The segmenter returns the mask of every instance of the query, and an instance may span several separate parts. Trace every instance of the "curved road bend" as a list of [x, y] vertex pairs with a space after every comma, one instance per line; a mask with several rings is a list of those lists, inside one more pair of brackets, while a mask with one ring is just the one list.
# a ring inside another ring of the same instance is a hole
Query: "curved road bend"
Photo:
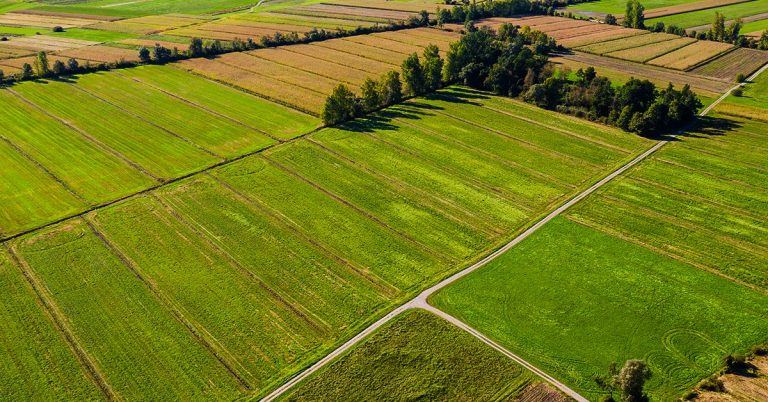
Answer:
[[[260, 402], [270, 402], [275, 400], [304, 379], [313, 374], [333, 360], [346, 352], [363, 339], [377, 330], [402, 312], [411, 309], [420, 308], [430, 312], [450, 322], [541, 377], [559, 390], [579, 402], [589, 402], [586, 398], [530, 363], [501, 346], [478, 331], [456, 318], [430, 305], [427, 300], [431, 295], [469, 274], [484, 266], [528, 237], [544, 225], [615, 178], [634, 166], [665, 145], [670, 141], [666, 140], [659, 142], [638, 156], [609, 174], [589, 188], [583, 191], [547, 215], [532, 226], [499, 249], [471, 266], [447, 278], [435, 285], [425, 290], [413, 299], [396, 308], [381, 318], [318, 361], [263, 398]], [[736, 88], [742, 87], [746, 83], [740, 83], [727, 91], [719, 98], [701, 112], [698, 116], [704, 116], [727, 97]], [[752, 81], [768, 68], [768, 63], [746, 80]]]

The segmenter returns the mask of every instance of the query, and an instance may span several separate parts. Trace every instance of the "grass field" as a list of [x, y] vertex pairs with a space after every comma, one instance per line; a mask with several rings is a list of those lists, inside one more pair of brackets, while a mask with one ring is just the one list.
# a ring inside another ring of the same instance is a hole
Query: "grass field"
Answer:
[[[715, 13], [719, 12], [725, 15], [726, 19], [744, 18], [749, 16], [768, 12], [768, 0], [757, 0], [735, 4], [709, 9], [690, 12], [649, 19], [645, 21], [646, 25], [651, 26], [657, 22], [661, 21], [668, 25], [672, 24], [683, 28], [687, 28], [711, 24], [714, 18]], [[751, 31], [741, 31], [746, 33]]]
[[[522, 103], [453, 87], [428, 98], [416, 99], [344, 126], [327, 129], [111, 205], [10, 242], [24, 265], [68, 324], [73, 338], [91, 359], [101, 381], [122, 398], [141, 398], [151, 394], [228, 400], [236, 396], [259, 396], [349, 337], [393, 305], [497, 247], [544, 210], [649, 145], [649, 141], [616, 130], [545, 111]], [[119, 73], [163, 85], [150, 74], [157, 66]], [[51, 207], [65, 208], [51, 202], [53, 192], [39, 189]], [[510, 393], [524, 383], [511, 381]], [[490, 387], [466, 392], [489, 392]]]
[[[568, 7], [568, 11], [587, 11], [603, 13], [610, 13], [616, 16], [620, 16], [624, 14], [626, 7], [626, 1], [622, 0], [602, 0], [594, 2], [589, 2], [573, 5]], [[685, 4], [694, 2], [697, 0], [650, 0], [642, 3], [647, 10], [658, 8]]]
[[420, 310], [406, 312], [358, 346], [351, 352], [303, 383], [281, 399], [289, 401], [336, 400], [508, 400], [518, 395], [527, 386], [535, 382], [534, 376], [478, 340], [434, 315]]
[[[743, 96], [739, 97], [733, 96], [728, 97], [720, 110], [724, 110], [731, 105], [736, 105], [755, 109], [755, 114], [748, 114], [744, 117], [750, 117], [757, 116], [761, 109], [764, 113], [768, 108], [768, 79], [765, 75], [761, 74], [755, 81], [746, 85], [743, 90]], [[762, 120], [768, 123], [768, 117], [763, 116]]]
[[[320, 123], [313, 117], [171, 67], [146, 66], [127, 70], [81, 76], [68, 81], [46, 81], [25, 83], [0, 91], [5, 107], [0, 113], [3, 147], [9, 165], [4, 169], [2, 198], [5, 205], [0, 222], [0, 234], [11, 235], [87, 207], [118, 199], [170, 179], [202, 169], [224, 159], [253, 152], [311, 131]], [[50, 197], [50, 209], [41, 203], [45, 197]], [[92, 175], [95, 168], [100, 175]], [[49, 96], [54, 90], [58, 96]]]
[[752, 344], [764, 341], [768, 323], [768, 299], [763, 295], [628, 242], [563, 218], [557, 218], [520, 245], [469, 278], [433, 296], [432, 303], [461, 319], [590, 398], [598, 399], [600, 392], [590, 377], [605, 373], [610, 362], [641, 357], [649, 363], [654, 375], [647, 386], [653, 400], [673, 400], [703, 378], [719, 369], [723, 355], [731, 352], [748, 350]]

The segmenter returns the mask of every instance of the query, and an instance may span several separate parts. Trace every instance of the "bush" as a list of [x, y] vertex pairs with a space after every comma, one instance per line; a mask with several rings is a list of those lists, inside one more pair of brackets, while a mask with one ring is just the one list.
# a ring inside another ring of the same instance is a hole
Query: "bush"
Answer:
[[57, 33], [60, 32], [64, 32], [64, 31], [63, 27], [59, 26], [54, 26], [52, 29], [52, 31]]
[[740, 83], [745, 81], [746, 80], [746, 76], [742, 73], [741, 73], [737, 75], [736, 80], [736, 81]]
[[688, 392], [682, 396], [682, 399], [687, 401], [689, 400], [693, 400], [699, 396], [699, 393], [695, 391], [690, 391]]
[[708, 378], [703, 380], [698, 384], [698, 388], [705, 391], [720, 392], [724, 392], [724, 385], [722, 381], [714, 375]]
[[743, 96], [743, 92], [742, 88], [737, 88], [733, 90], [732, 93], [734, 96], [739, 97]]
[[768, 344], [760, 344], [762, 345], [757, 345], [752, 348], [751, 353], [754, 355], [759, 356], [763, 356], [768, 355]]

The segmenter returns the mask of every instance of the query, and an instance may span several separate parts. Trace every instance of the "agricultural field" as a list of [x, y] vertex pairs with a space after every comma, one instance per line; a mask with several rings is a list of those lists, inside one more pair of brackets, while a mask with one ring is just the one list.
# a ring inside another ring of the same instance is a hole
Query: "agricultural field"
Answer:
[[725, 54], [715, 59], [710, 62], [699, 66], [690, 71], [695, 74], [732, 81], [740, 74], [748, 76], [756, 71], [768, 62], [768, 52], [753, 49], [739, 48]]
[[[142, 398], [146, 393], [220, 399], [263, 394], [352, 334], [391, 306], [500, 245], [532, 219], [616, 165], [638, 154], [650, 141], [609, 128], [544, 111], [516, 101], [453, 87], [427, 98], [415, 99], [345, 126], [329, 128], [135, 196], [10, 241], [14, 269], [23, 269], [58, 316], [67, 323], [68, 342], [78, 345], [97, 374], [96, 383], [116, 397]], [[435, 392], [502, 393], [513, 395], [534, 379], [492, 353], [486, 358], [514, 368], [498, 374], [504, 389], [496, 389], [492, 383]], [[167, 67], [149, 67], [116, 73], [153, 85], [164, 85], [156, 73]], [[78, 78], [85, 91], [96, 91], [100, 75]], [[115, 89], [130, 92], [120, 77], [112, 79]], [[51, 191], [39, 194], [51, 200]], [[195, 93], [178, 93], [191, 99]]]
[[[724, 354], [748, 351], [751, 346], [766, 341], [768, 297], [768, 232], [762, 223], [768, 219], [768, 194], [763, 184], [768, 171], [763, 144], [768, 130], [768, 123], [748, 118], [765, 110], [765, 103], [749, 96], [742, 98], [732, 97], [687, 134], [666, 146], [626, 174], [619, 177], [478, 272], [432, 297], [431, 301], [437, 307], [452, 314], [583, 393], [597, 399], [601, 392], [590, 377], [605, 371], [609, 363], [638, 357], [649, 363], [654, 374], [648, 385], [653, 399], [670, 401], [719, 369]], [[739, 114], [747, 108], [755, 114]], [[757, 92], [764, 81], [754, 84]]]
[[[700, 27], [713, 23], [712, 22], [717, 11], [726, 16], [726, 19], [745, 18], [760, 14], [768, 13], [768, 0], [754, 0], [732, 4], [727, 4], [720, 7], [682, 13], [656, 18], [651, 18], [646, 20], [646, 25], [652, 25], [659, 21], [669, 24], [684, 28], [694, 28], [698, 31], [705, 31], [709, 28], [704, 29]], [[746, 33], [750, 31], [742, 31]]]
[[729, 44], [709, 41], [697, 41], [681, 48], [677, 50], [648, 61], [649, 64], [680, 70], [688, 70], [694, 67], [712, 59], [724, 53], [734, 49], [734, 46]]
[[449, 43], [459, 37], [456, 33], [428, 28], [419, 28], [398, 32], [388, 32], [330, 40], [304, 45], [293, 45], [228, 54], [212, 59], [192, 59], [179, 62], [180, 67], [197, 74], [231, 85], [317, 116], [322, 109], [326, 97], [338, 83], [346, 83], [354, 92], [359, 92], [359, 87], [366, 78], [377, 78], [385, 72], [397, 69], [402, 61], [410, 54], [415, 52], [421, 54], [427, 45], [435, 44], [445, 52]]
[[307, 380], [280, 400], [293, 401], [318, 400], [369, 400], [406, 399], [416, 396], [429, 400], [510, 400], [537, 386], [535, 376], [473, 337], [430, 313], [418, 309], [404, 313], [341, 359], [330, 365], [314, 377]]
[[[23, 83], [0, 91], [4, 106], [1, 119], [3, 148], [9, 164], [2, 197], [4, 208], [0, 225], [0, 231], [5, 237], [90, 207], [109, 202], [169, 180], [203, 169], [226, 159], [253, 152], [308, 132], [319, 125], [318, 120], [304, 114], [184, 72], [172, 67], [147, 66], [133, 69], [75, 77], [71, 82], [56, 81]], [[25, 178], [17, 184], [20, 188], [15, 186], [13, 177]], [[55, 90], [60, 96], [48, 96], [50, 90]], [[94, 178], [92, 170], [97, 168], [100, 174]], [[158, 115], [157, 110], [174, 111]], [[45, 207], [47, 197], [53, 209]]]

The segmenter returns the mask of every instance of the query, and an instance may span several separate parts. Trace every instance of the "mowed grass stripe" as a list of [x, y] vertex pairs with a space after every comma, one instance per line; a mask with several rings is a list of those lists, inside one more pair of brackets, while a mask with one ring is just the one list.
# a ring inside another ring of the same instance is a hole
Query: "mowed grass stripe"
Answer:
[[[326, 335], [322, 329], [310, 324], [286, 305], [272, 290], [257, 278], [244, 274], [219, 251], [212, 249], [205, 239], [176, 218], [159, 203], [146, 196], [100, 212], [96, 218], [100, 229], [135, 265], [153, 286], [170, 300], [213, 346], [251, 386], [255, 392], [275, 381], [274, 375], [297, 369], [292, 365], [297, 357], [320, 345]], [[183, 270], [174, 269], [181, 264]], [[138, 225], [142, 227], [141, 231], [135, 230]]]
[[3, 167], [0, 171], [0, 186], [3, 190], [0, 202], [0, 234], [9, 235], [33, 228], [47, 222], [53, 217], [59, 218], [69, 215], [85, 207], [85, 203], [67, 190], [62, 185], [25, 157], [12, 146], [4, 141], [0, 141], [0, 156], [3, 162]]
[[[346, 265], [333, 259], [298, 237], [275, 217], [240, 200], [233, 194], [209, 176], [185, 183], [158, 195], [162, 202], [171, 206], [175, 215], [231, 261], [235, 261], [241, 270], [248, 271], [246, 275], [260, 279], [284, 300], [288, 300], [299, 310], [308, 311], [320, 329], [339, 331], [348, 323], [359, 317], [354, 313], [363, 309], [371, 309], [393, 294], [394, 289], [384, 290]], [[252, 244], [260, 244], [255, 249]]]
[[0, 300], [0, 320], [3, 324], [3, 329], [0, 333], [0, 377], [0, 395], [6, 400], [49, 400], [62, 399], [96, 400], [104, 398], [97, 386], [91, 381], [62, 336], [44, 310], [30, 285], [26, 281], [20, 268], [13, 265], [11, 259], [3, 248], [0, 252], [0, 291], [4, 295]]
[[486, 242], [486, 237], [474, 229], [449, 219], [438, 211], [425, 205], [422, 200], [407, 199], [386, 183], [380, 182], [377, 178], [359, 170], [349, 168], [317, 146], [302, 142], [268, 153], [267, 157], [289, 167], [319, 186], [333, 193], [407, 235], [411, 238], [417, 238], [432, 250], [439, 251], [449, 256], [454, 260], [461, 260], [472, 254]]
[[[404, 124], [419, 130], [425, 135], [435, 136], [454, 143], [462, 148], [471, 150], [481, 155], [499, 160], [529, 174], [538, 175], [547, 181], [559, 184], [566, 187], [574, 187], [574, 183], [583, 178], [583, 174], [580, 170], [582, 165], [569, 158], [559, 157], [537, 147], [491, 130], [481, 128], [469, 123], [449, 117], [445, 118], [441, 115], [429, 111], [418, 103], [409, 102], [387, 110], [396, 120], [400, 124]], [[438, 115], [442, 118], [432, 118]]]
[[[23, 83], [12, 88], [20, 95], [90, 135], [158, 177], [168, 179], [194, 171], [203, 166], [215, 163], [217, 159], [201, 151], [197, 148], [130, 114], [97, 98], [76, 89], [74, 84], [53, 81], [49, 81], [44, 85], [33, 83]], [[59, 95], [53, 98], [48, 91], [54, 91]]]
[[369, 219], [326, 195], [310, 185], [259, 158], [249, 158], [217, 169], [212, 174], [240, 192], [275, 210], [282, 218], [299, 226], [307, 236], [316, 239], [326, 248], [375, 274], [402, 291], [412, 289], [434, 275], [446, 269], [442, 259], [424, 252], [406, 240], [393, 234]]
[[261, 133], [243, 127], [147, 86], [137, 86], [134, 81], [116, 74], [90, 74], [78, 77], [78, 87], [96, 93], [101, 97], [121, 106], [136, 115], [181, 136], [206, 149], [221, 155], [232, 156], [266, 147], [276, 142]]
[[45, 231], [41, 236], [23, 238], [14, 244], [18, 252], [40, 279], [66, 318], [80, 344], [93, 356], [96, 364], [116, 393], [125, 399], [145, 399], [150, 397], [231, 399], [240, 395], [240, 388], [235, 380], [227, 371], [152, 294], [150, 290], [107, 248], [82, 220], [78, 219]]
[[[2, 135], [29, 155], [64, 182], [87, 201], [91, 203], [97, 203], [129, 194], [154, 184], [154, 180], [138, 171], [122, 160], [106, 153], [78, 133], [22, 101], [8, 91], [0, 91], [0, 101], [4, 106], [0, 111], [0, 128]], [[98, 171], [99, 175], [94, 175], [92, 171]]]
[[124, 70], [120, 73], [158, 87], [188, 101], [205, 106], [209, 110], [219, 113], [282, 140], [291, 139], [308, 132], [321, 124], [316, 118], [283, 106], [186, 72], [170, 67], [162, 66], [144, 66], [137, 68]]

